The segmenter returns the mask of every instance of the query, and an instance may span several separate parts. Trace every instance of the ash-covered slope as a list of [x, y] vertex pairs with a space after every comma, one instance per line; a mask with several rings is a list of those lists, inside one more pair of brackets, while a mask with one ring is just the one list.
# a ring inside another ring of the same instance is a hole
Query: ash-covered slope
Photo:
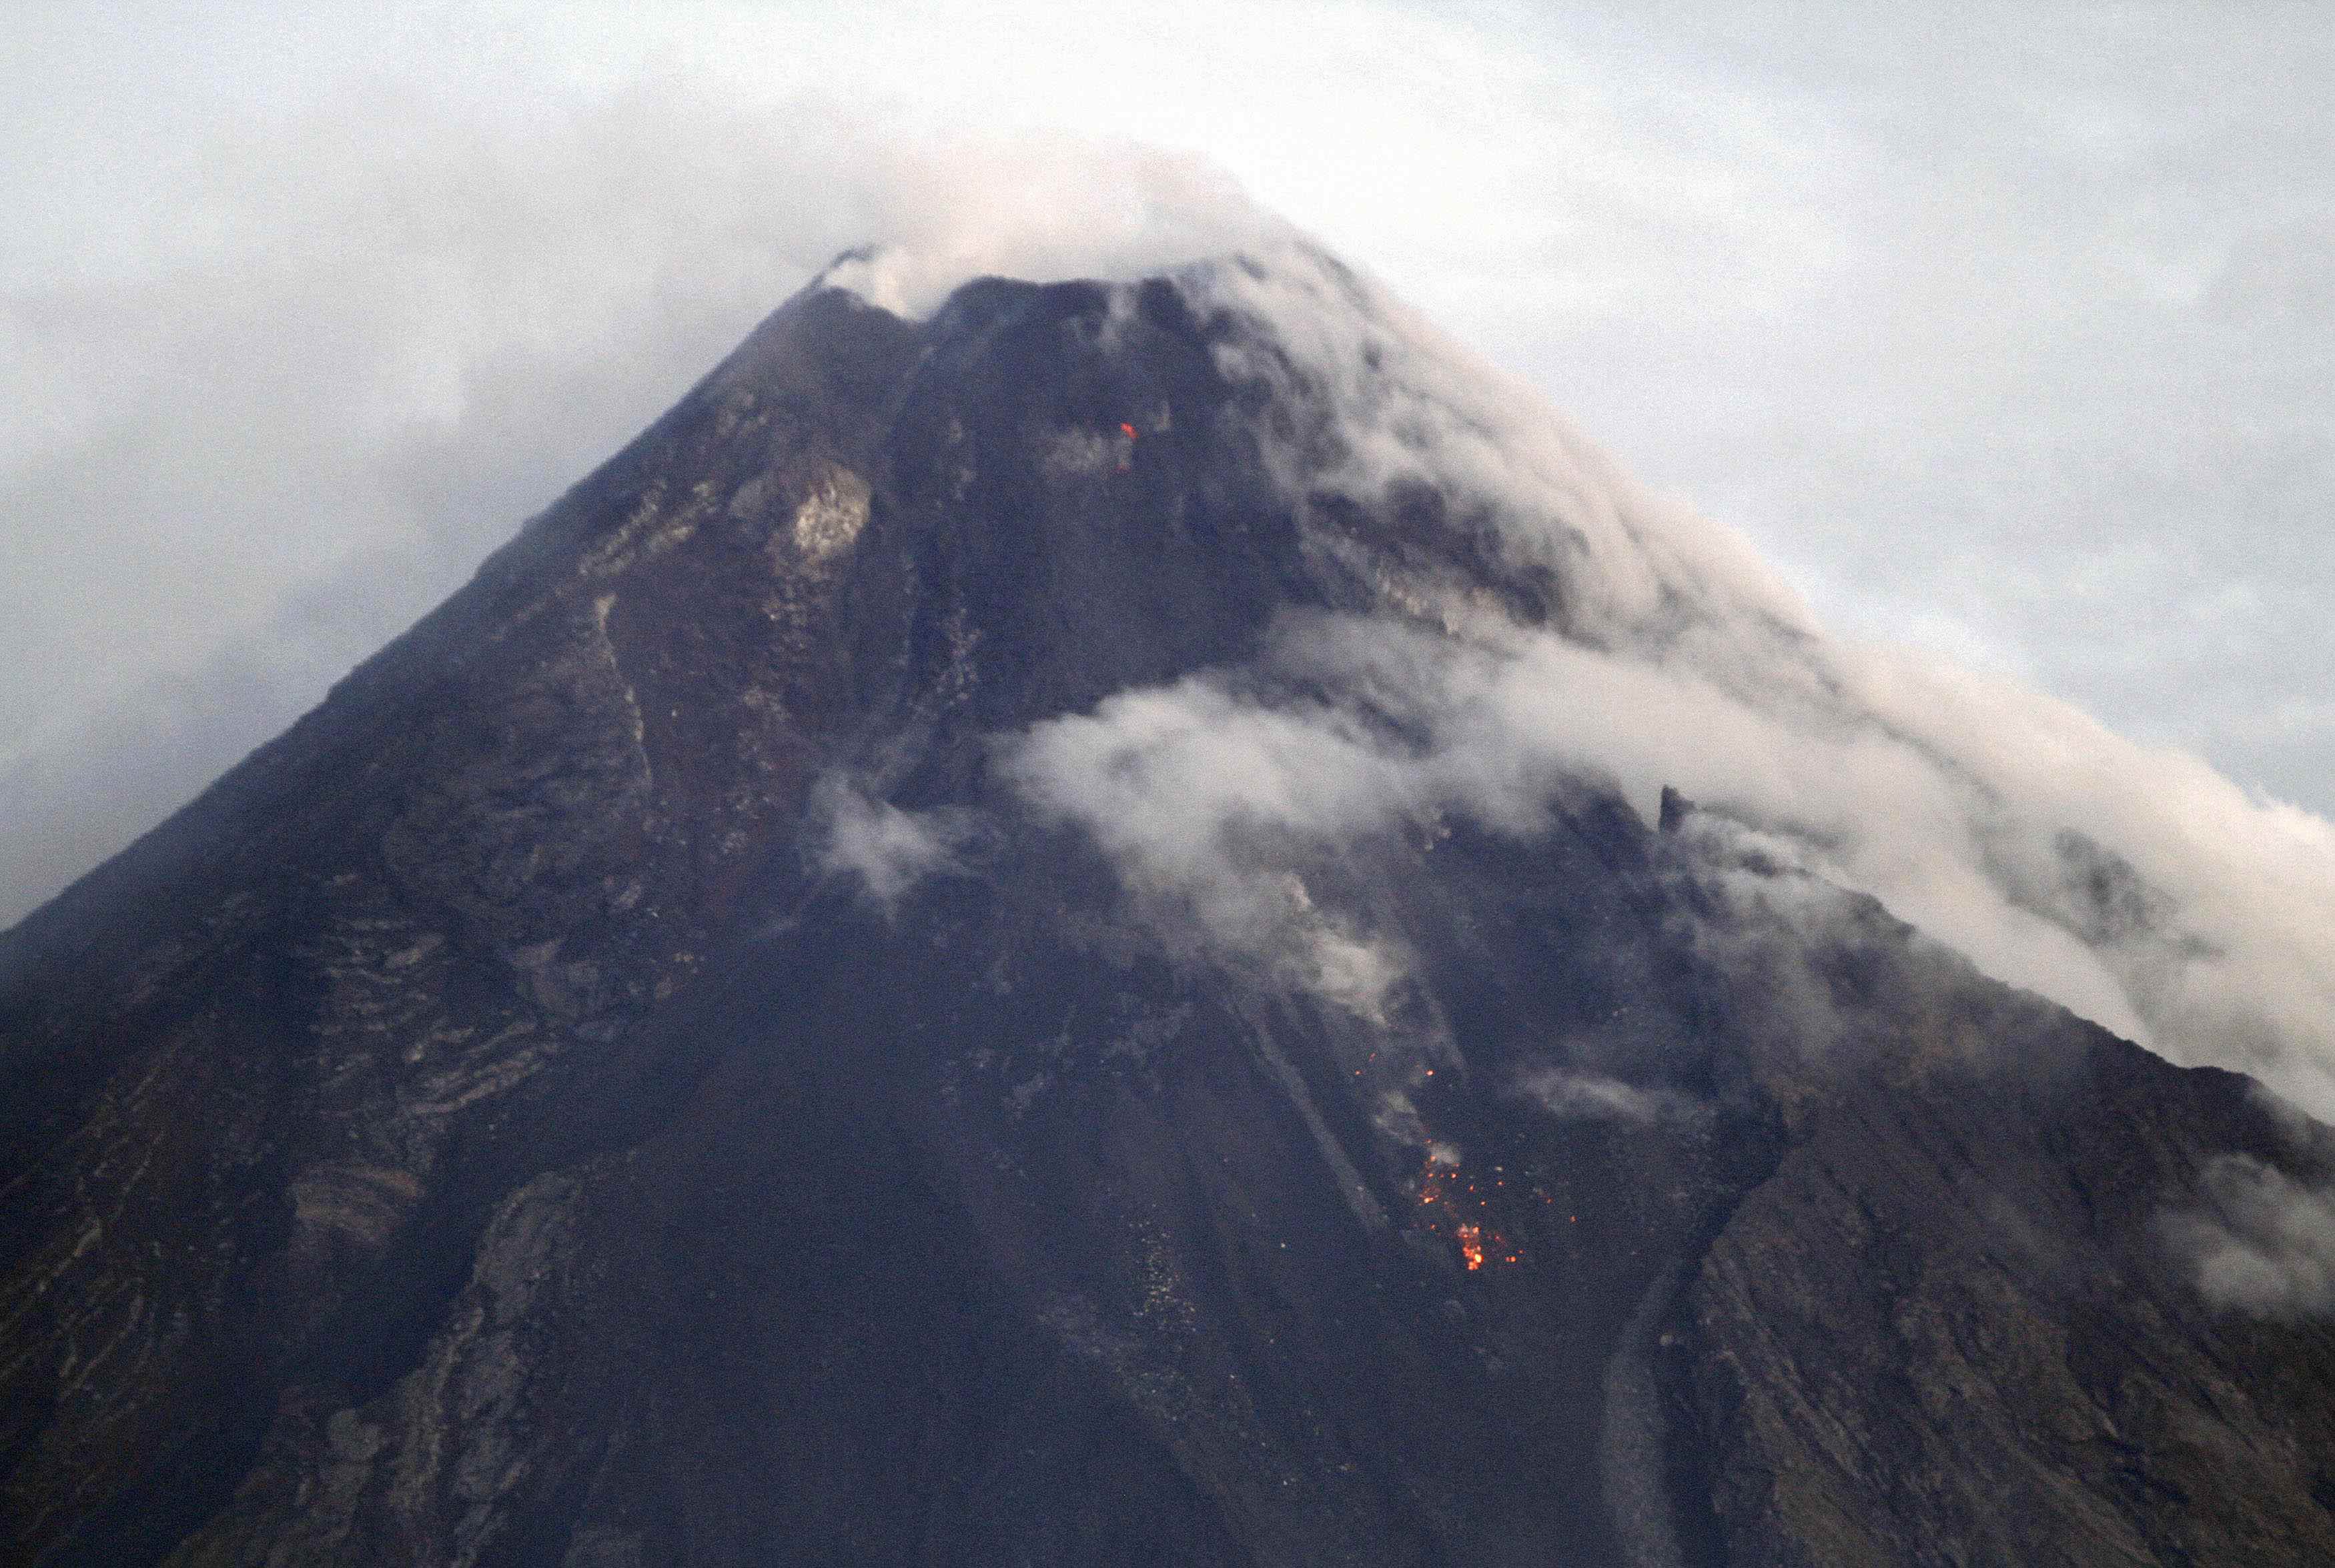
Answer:
[[[2273, 1292], [2199, 1288], [2276, 1262], [2264, 1204], [2335, 1175], [2324, 1137], [2224, 1071], [2179, 1069], [1978, 969], [1838, 886], [1877, 863], [1808, 813], [1642, 799], [1665, 754], [1710, 798], [1714, 753], [1661, 735], [1731, 721], [1674, 679], [1630, 687], [1626, 672], [1684, 660], [1703, 692], [1801, 719], [1810, 771], [1833, 769], [1845, 732], [1935, 758], [1705, 539], [1661, 529], [1583, 453], [1532, 448], [1478, 385], [1335, 264], [1300, 249], [1132, 286], [974, 283], [920, 324], [820, 286], [790, 302], [673, 411], [493, 558], [474, 583], [166, 827], [0, 940], [7, 1127], [0, 1267], [0, 1539], [25, 1563], [2317, 1563], [2335, 1558], [2335, 1339]], [[2023, 826], [1991, 841], [2003, 902], [2117, 966], [2212, 962], [2149, 866], [2081, 836], [2023, 860]]]

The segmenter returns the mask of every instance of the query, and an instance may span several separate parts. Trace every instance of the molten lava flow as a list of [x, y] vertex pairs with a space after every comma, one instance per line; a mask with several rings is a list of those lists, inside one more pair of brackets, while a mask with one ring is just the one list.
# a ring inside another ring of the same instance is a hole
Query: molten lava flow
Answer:
[[1119, 426], [1119, 430], [1126, 438], [1131, 441], [1137, 439], [1138, 433], [1131, 423], [1122, 421]]
[[1485, 1255], [1479, 1226], [1474, 1224], [1463, 1224], [1458, 1227], [1457, 1234], [1467, 1269], [1471, 1272], [1479, 1270], [1483, 1265]]

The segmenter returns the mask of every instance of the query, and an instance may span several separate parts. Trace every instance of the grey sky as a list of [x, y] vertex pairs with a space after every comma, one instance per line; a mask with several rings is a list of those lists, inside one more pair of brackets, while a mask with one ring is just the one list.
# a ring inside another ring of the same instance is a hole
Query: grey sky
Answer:
[[461, 582], [482, 555], [647, 420], [835, 250], [886, 237], [977, 259], [998, 231], [1157, 234], [1236, 184], [1369, 269], [1484, 353], [1530, 378], [1642, 476], [1745, 532], [1840, 632], [1913, 642], [2034, 682], [2146, 739], [2191, 745], [2241, 781], [2322, 811], [2335, 808], [2334, 548], [2320, 521], [2335, 492], [2334, 176], [2335, 11], [2206, 5], [1618, 6], [1242, 5], [487, 7], [26, 7], [0, 40], [0, 190], [13, 220], [0, 259], [0, 922], [13, 917], [160, 816], [316, 699], [339, 673]]

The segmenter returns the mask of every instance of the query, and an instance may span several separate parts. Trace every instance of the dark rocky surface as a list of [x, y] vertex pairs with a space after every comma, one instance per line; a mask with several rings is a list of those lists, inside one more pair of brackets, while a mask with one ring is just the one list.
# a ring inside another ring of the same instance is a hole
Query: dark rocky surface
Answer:
[[[1240, 669], [1294, 615], [1374, 608], [1414, 577], [1462, 582], [1522, 619], [1563, 622], [1565, 584], [1505, 562], [1429, 497], [1289, 501], [1259, 433], [1325, 440], [1302, 394], [1230, 375], [1215, 347], [1243, 328], [1162, 282], [1123, 292], [984, 281], [918, 325], [819, 288], [793, 300], [662, 421], [528, 528], [461, 592], [166, 826], [0, 939], [0, 1539], [12, 1563], [2313, 1563], [2335, 1561], [2335, 1335], [2210, 1311], [2167, 1254], [2159, 1219], [2232, 1152], [2311, 1179], [2335, 1159], [2231, 1074], [2182, 1070], [1991, 981], [1846, 895], [1820, 927], [1760, 924], [1717, 825], [1673, 798], [1652, 828], [1598, 785], [1577, 783], [1529, 842], [1444, 817], [1324, 848], [1261, 844], [1299, 889], [1368, 908], [1414, 958], [1389, 1019], [1360, 1020], [1163, 936], [1094, 843], [999, 782], [997, 738], [1199, 668]], [[965, 828], [945, 863], [886, 901], [819, 855], [832, 781]], [[1607, 1098], [1565, 1107], [1517, 1089], [1549, 1072], [1587, 1074]]]

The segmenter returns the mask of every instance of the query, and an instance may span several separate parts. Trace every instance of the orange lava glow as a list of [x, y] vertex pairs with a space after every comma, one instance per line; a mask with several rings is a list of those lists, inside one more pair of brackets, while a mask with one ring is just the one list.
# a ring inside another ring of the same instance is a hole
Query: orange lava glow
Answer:
[[[1488, 1190], [1468, 1179], [1448, 1153], [1431, 1154], [1420, 1174], [1418, 1202], [1424, 1207], [1441, 1211], [1439, 1217], [1428, 1220], [1426, 1228], [1455, 1240], [1468, 1272], [1480, 1272], [1487, 1260], [1512, 1266], [1522, 1263], [1522, 1252], [1504, 1234], [1489, 1227], [1492, 1215], [1487, 1215], [1462, 1222], [1458, 1215], [1468, 1206], [1487, 1211], [1491, 1206]], [[1505, 1187], [1504, 1181], [1491, 1185]], [[1452, 1222], [1448, 1231], [1444, 1221]]]
[[1123, 421], [1119, 424], [1119, 429], [1124, 436], [1130, 440], [1137, 439], [1138, 433], [1135, 427], [1131, 423]]

